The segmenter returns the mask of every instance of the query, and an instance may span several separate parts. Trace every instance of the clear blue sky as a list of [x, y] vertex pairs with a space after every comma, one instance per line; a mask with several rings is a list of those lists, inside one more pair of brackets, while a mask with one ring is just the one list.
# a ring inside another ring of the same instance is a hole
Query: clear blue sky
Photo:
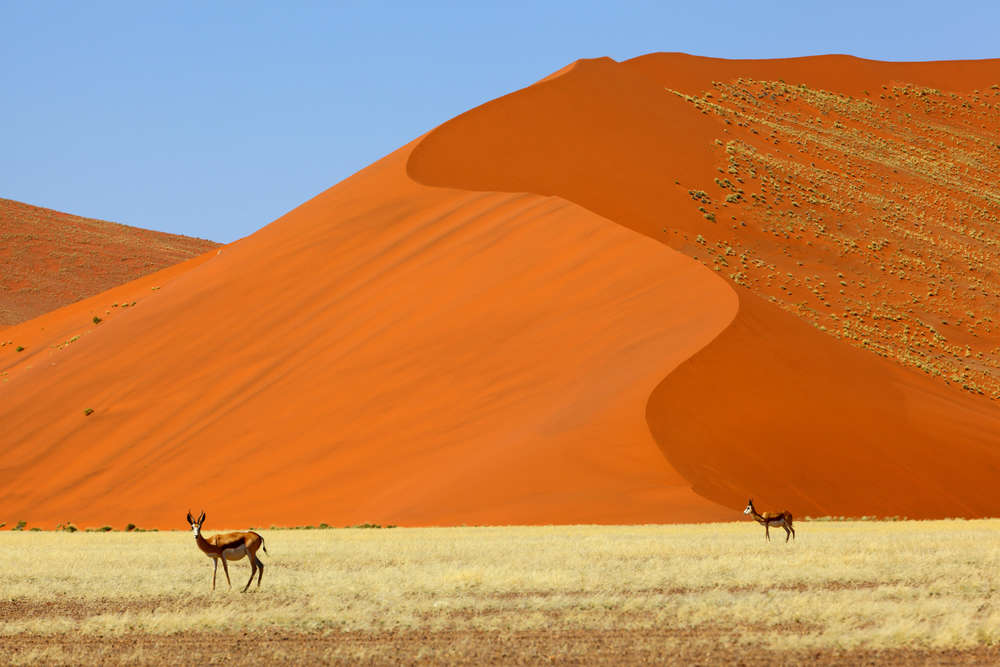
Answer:
[[530, 83], [578, 58], [608, 56], [621, 60], [653, 51], [676, 51], [728, 58], [756, 58], [842, 53], [883, 60], [975, 59], [999, 56], [1000, 3], [984, 2], [735, 2], [541, 2], [288, 2], [0, 2], [0, 196], [87, 216], [226, 242], [246, 235], [408, 141], [465, 110]]

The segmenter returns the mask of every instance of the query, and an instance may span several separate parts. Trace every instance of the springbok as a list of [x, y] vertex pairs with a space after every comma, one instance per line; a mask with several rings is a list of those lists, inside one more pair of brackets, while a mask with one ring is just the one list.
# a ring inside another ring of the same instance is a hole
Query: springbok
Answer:
[[759, 523], [765, 526], [765, 531], [766, 539], [770, 542], [769, 529], [770, 526], [779, 526], [784, 528], [786, 532], [786, 543], [790, 537], [795, 538], [795, 532], [793, 526], [793, 518], [791, 513], [787, 511], [776, 513], [766, 512], [762, 514], [757, 512], [754, 507], [752, 499], [749, 499], [748, 504], [743, 514], [749, 514]]
[[201, 534], [201, 529], [206, 517], [204, 510], [197, 519], [193, 518], [189, 509], [186, 519], [190, 525], [198, 546], [204, 554], [214, 560], [212, 590], [215, 590], [216, 576], [220, 560], [227, 578], [227, 582], [231, 589], [231, 582], [229, 577], [227, 561], [236, 561], [241, 559], [245, 556], [249, 556], [252, 570], [248, 582], [242, 592], [246, 592], [258, 571], [257, 588], [260, 584], [265, 566], [255, 554], [262, 547], [267, 554], [266, 547], [262, 536], [253, 531], [218, 534], [206, 539]]

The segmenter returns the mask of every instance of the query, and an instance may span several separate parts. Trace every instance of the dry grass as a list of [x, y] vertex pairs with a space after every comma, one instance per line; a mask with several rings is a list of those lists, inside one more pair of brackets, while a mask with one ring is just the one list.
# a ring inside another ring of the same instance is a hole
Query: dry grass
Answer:
[[972, 649], [1000, 645], [1000, 520], [918, 522], [799, 522], [797, 541], [765, 543], [762, 528], [749, 522], [717, 525], [612, 527], [598, 526], [363, 530], [263, 531], [269, 550], [262, 589], [245, 595], [238, 593], [250, 572], [245, 561], [231, 567], [234, 587], [210, 591], [211, 566], [186, 533], [0, 533], [0, 582], [0, 644], [17, 637], [168, 637], [196, 633], [306, 633], [316, 638], [345, 636], [424, 637], [425, 648], [434, 645], [434, 637], [453, 637], [448, 650], [485, 635], [657, 634], [659, 649], [710, 639], [737, 647], [787, 651], [875, 649]]

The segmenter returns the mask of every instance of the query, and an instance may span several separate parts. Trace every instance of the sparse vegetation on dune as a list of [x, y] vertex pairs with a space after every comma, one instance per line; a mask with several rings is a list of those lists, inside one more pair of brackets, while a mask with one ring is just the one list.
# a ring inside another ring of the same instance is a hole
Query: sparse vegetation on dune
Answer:
[[1000, 334], [992, 318], [1000, 307], [1000, 153], [996, 139], [1000, 89], [956, 93], [912, 85], [889, 85], [859, 97], [782, 82], [741, 78], [713, 84], [713, 90], [696, 95], [674, 90], [702, 113], [716, 116], [723, 124], [722, 135], [714, 144], [720, 160], [714, 184], [690, 183], [699, 213], [708, 221], [700, 242], [682, 248], [742, 286], [806, 320], [828, 334], [973, 393], [1000, 399]]
[[599, 526], [292, 531], [263, 532], [269, 545], [267, 586], [244, 595], [237, 592], [249, 569], [244, 560], [231, 565], [234, 587], [210, 592], [211, 566], [187, 533], [0, 533], [0, 580], [5, 582], [0, 617], [0, 644], [13, 661], [75, 661], [97, 648], [123, 647], [103, 659], [154, 661], [180, 642], [197, 648], [202, 658], [231, 659], [246, 636], [262, 641], [259, 654], [278, 659], [298, 650], [297, 659], [518, 661], [554, 658], [594, 661], [773, 660], [855, 655], [876, 651], [884, 657], [903, 651], [988, 659], [1000, 645], [1000, 520], [917, 522], [799, 522], [796, 542], [765, 542], [755, 523], [620, 527]]
[[[81, 217], [6, 199], [0, 198], [0, 234], [6, 254], [0, 266], [0, 325], [13, 325], [201, 254], [219, 246], [215, 242], [137, 228], [106, 221]], [[98, 324], [101, 318], [94, 317], [94, 324]]]

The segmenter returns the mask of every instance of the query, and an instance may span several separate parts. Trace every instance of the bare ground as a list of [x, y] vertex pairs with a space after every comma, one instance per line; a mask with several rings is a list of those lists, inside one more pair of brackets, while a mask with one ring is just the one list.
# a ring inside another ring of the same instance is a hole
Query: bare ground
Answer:
[[67, 636], [27, 636], [0, 639], [0, 650], [8, 662], [59, 663], [206, 664], [267, 659], [300, 665], [324, 662], [360, 664], [423, 664], [440, 663], [485, 665], [534, 664], [628, 664], [643, 663], [701, 665], [771, 665], [811, 663], [817, 665], [979, 665], [1000, 663], [1000, 647], [935, 651], [905, 649], [873, 651], [836, 651], [785, 652], [736, 646], [726, 632], [717, 630], [679, 631], [667, 629], [650, 632], [625, 632], [607, 631], [492, 633], [479, 632], [435, 633], [412, 632], [303, 634], [278, 632], [160, 636], [124, 635], [111, 637]]

